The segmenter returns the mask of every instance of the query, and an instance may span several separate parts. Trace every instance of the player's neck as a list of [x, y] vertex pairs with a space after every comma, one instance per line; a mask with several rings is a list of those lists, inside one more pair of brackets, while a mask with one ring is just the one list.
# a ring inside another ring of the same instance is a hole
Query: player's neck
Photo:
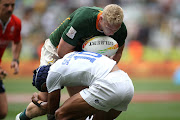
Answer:
[[0, 17], [0, 20], [3, 26], [5, 26], [9, 20], [9, 18], [7, 19], [1, 19]]
[[114, 72], [115, 71], [120, 70], [118, 66], [116, 64], [110, 72]]
[[4, 26], [6, 26], [4, 25], [8, 22], [0, 18], [0, 20], [3, 25]]

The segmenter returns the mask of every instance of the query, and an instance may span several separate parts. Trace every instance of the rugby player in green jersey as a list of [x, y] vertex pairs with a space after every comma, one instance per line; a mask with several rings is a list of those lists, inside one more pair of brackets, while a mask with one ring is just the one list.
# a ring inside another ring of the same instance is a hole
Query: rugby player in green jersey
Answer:
[[115, 6], [114, 6], [110, 6], [104, 9], [108, 9], [107, 11], [97, 7], [82, 7], [78, 9], [74, 12], [56, 29], [50, 36], [50, 40], [52, 44], [56, 47], [58, 47], [58, 54], [61, 58], [66, 54], [75, 50], [81, 51], [82, 49], [82, 44], [88, 39], [94, 36], [109, 36], [113, 38], [117, 41], [120, 48], [116, 54], [113, 58], [114, 60], [118, 62], [120, 60], [125, 41], [127, 34], [126, 26], [123, 22], [123, 13], [122, 9], [118, 6], [116, 6], [120, 9], [114, 9]]
[[[119, 48], [115, 55], [110, 57], [113, 59], [118, 63], [121, 57], [124, 48], [125, 40], [127, 36], [127, 30], [123, 20], [124, 17], [122, 8], [118, 5], [114, 4], [109, 4], [111, 5], [107, 5], [103, 10], [103, 8], [95, 7], [82, 7], [78, 9], [68, 16], [68, 18], [62, 22], [60, 26], [52, 32], [50, 36], [45, 42], [41, 50], [41, 53], [40, 66], [44, 65], [53, 64], [57, 59], [61, 58], [66, 54], [73, 51], [81, 51], [82, 49], [82, 44], [88, 39], [95, 36], [109, 36], [116, 40], [119, 46]], [[46, 112], [42, 109], [38, 107], [33, 103], [31, 102], [27, 107], [24, 112], [21, 113], [16, 116], [16, 120], [28, 120], [41, 115], [44, 115]], [[85, 87], [67, 87], [68, 92], [70, 96], [71, 96], [83, 89]], [[47, 92], [39, 92], [38, 95], [39, 99], [43, 101], [47, 101]]]

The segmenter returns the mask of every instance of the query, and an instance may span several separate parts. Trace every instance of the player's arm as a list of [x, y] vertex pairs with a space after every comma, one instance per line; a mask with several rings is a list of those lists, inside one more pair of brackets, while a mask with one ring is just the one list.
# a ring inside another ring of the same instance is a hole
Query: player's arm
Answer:
[[61, 38], [61, 39], [58, 46], [57, 52], [60, 58], [64, 57], [64, 55], [70, 52], [74, 51], [75, 46], [71, 45], [63, 40], [63, 38]]
[[112, 59], [116, 61], [117, 64], [119, 61], [120, 61], [124, 47], [124, 43], [122, 46], [118, 48], [118, 50], [115, 55], [111, 57]]
[[22, 46], [22, 41], [21, 40], [18, 42], [13, 42], [12, 45], [13, 61], [11, 63], [11, 68], [14, 68], [15, 72], [14, 70], [14, 74], [17, 74], [19, 71], [19, 58]]
[[18, 42], [13, 42], [12, 47], [13, 59], [17, 59], [18, 61], [19, 58], [22, 46], [22, 41], [21, 40]]
[[50, 93], [48, 93], [48, 116], [52, 116], [51, 117], [52, 120], [55, 118], [55, 111], [59, 108], [60, 96], [60, 89], [59, 89], [57, 90], [56, 90]]

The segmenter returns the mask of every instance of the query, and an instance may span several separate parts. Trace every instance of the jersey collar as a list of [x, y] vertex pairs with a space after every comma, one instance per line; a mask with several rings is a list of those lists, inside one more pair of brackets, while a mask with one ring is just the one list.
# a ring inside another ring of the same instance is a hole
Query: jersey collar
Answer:
[[6, 23], [5, 26], [3, 23], [1, 19], [0, 20], [0, 24], [2, 25], [3, 33], [4, 34], [7, 26], [11, 19], [11, 16]]
[[101, 31], [99, 27], [98, 28], [98, 24], [100, 17], [101, 14], [102, 16], [102, 11], [99, 11], [101, 12], [97, 15], [96, 24], [96, 29], [100, 32], [104, 32], [102, 31]]

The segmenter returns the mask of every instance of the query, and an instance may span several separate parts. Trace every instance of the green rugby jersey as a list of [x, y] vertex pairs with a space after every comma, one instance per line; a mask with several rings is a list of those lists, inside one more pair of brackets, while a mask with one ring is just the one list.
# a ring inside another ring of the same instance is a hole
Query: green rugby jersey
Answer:
[[[61, 38], [62, 37], [64, 41], [74, 46], [76, 46], [76, 50], [81, 51], [82, 49], [82, 44], [88, 39], [95, 36], [105, 36], [105, 34], [97, 29], [97, 23], [98, 15], [102, 14], [103, 9], [98, 7], [80, 7], [70, 15], [67, 19], [63, 21], [59, 27], [52, 32], [49, 38], [54, 46], [57, 47]], [[119, 47], [123, 45], [127, 36], [127, 31], [126, 27], [124, 23], [122, 23], [121, 28], [113, 35], [109, 37], [111, 37], [116, 40], [119, 46]]]

